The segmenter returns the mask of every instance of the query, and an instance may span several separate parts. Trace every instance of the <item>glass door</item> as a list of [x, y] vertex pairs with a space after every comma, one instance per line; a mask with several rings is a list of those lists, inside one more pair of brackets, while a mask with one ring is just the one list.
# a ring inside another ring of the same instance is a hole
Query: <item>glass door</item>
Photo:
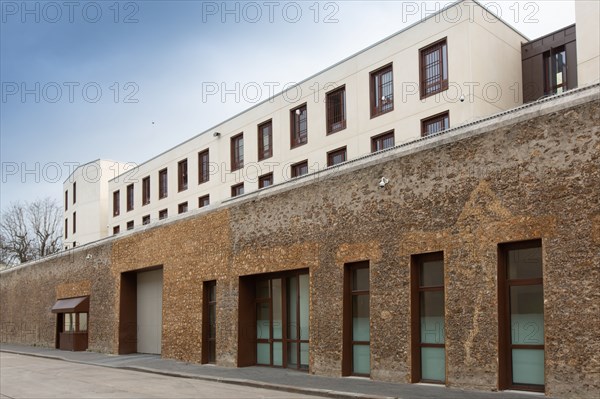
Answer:
[[309, 282], [308, 273], [296, 273], [292, 275], [286, 275], [276, 278], [261, 279], [256, 282], [256, 326], [257, 330], [256, 351], [256, 364], [261, 365], [302, 369], [308, 369], [309, 333]]

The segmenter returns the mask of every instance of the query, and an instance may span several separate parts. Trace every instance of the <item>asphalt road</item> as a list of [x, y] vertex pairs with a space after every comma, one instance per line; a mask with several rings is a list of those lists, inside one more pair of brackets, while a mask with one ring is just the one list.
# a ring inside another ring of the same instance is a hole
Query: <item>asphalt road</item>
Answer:
[[7, 353], [1, 352], [0, 357], [0, 399], [82, 398], [209, 398], [227, 399], [241, 398], [245, 399], [262, 398], [299, 398], [307, 399], [316, 397], [250, 387], [190, 379], [165, 376], [148, 373], [110, 368]]

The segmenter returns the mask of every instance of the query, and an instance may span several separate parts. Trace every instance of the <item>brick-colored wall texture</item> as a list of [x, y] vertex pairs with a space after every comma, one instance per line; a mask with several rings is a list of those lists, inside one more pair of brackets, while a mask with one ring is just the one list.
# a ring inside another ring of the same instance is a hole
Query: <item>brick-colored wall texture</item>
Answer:
[[[54, 346], [55, 325], [50, 308], [57, 297], [90, 292], [90, 350], [118, 352], [120, 273], [157, 266], [163, 266], [163, 300], [162, 357], [194, 362], [201, 362], [202, 281], [217, 280], [217, 365], [237, 366], [239, 276], [308, 268], [310, 275], [310, 373], [340, 377], [342, 368], [343, 290], [344, 265], [349, 262], [370, 260], [371, 327], [371, 377], [377, 380], [409, 382], [411, 368], [410, 333], [410, 256], [443, 250], [445, 274], [447, 385], [490, 390], [498, 388], [498, 244], [540, 238], [543, 242], [546, 394], [561, 397], [600, 397], [600, 108], [597, 100], [501, 126], [486, 132], [405, 155], [390, 155], [376, 163], [347, 170], [329, 178], [307, 177], [306, 184], [232, 204], [216, 210], [126, 236], [88, 250], [1, 274], [2, 341]], [[377, 184], [383, 175], [391, 182], [382, 190]], [[92, 261], [84, 258], [91, 251]]]

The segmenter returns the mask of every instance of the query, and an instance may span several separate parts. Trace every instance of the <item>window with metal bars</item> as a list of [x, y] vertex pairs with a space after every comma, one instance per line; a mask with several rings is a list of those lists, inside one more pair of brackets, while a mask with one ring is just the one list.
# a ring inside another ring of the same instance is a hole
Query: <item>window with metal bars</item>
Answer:
[[187, 189], [188, 187], [188, 174], [187, 159], [185, 159], [179, 162], [178, 163], [178, 192], [183, 191]]
[[448, 66], [447, 45], [446, 38], [420, 50], [420, 78], [421, 98], [425, 98], [448, 89]]
[[291, 129], [291, 148], [293, 148], [307, 143], [307, 108], [306, 104], [301, 106], [290, 111]]
[[327, 134], [335, 133], [346, 128], [346, 112], [345, 91], [345, 87], [342, 87], [330, 92], [326, 94], [327, 129]]
[[231, 171], [237, 170], [243, 168], [244, 164], [244, 156], [243, 151], [244, 153], [243, 133], [241, 133], [231, 138]]
[[263, 123], [258, 126], [258, 161], [263, 160], [272, 157], [272, 121], [270, 120]]
[[291, 165], [291, 175], [294, 179], [294, 177], [298, 177], [303, 175], [308, 174], [308, 164], [307, 160]]
[[371, 151], [374, 152], [380, 151], [385, 149], [394, 147], [395, 143], [394, 130], [375, 136], [371, 138]]
[[327, 153], [327, 158], [328, 166], [333, 166], [346, 161], [347, 158], [346, 153], [346, 147], [342, 147], [342, 148], [337, 149]]
[[131, 184], [129, 185], [128, 185], [126, 190], [127, 196], [127, 211], [132, 211], [134, 208], [134, 186], [135, 185]]
[[393, 75], [392, 64], [390, 64], [371, 73], [370, 91], [371, 93], [371, 118], [375, 117], [388, 112], [392, 111], [394, 106], [393, 101]]
[[199, 175], [198, 185], [209, 181], [210, 177], [209, 168], [209, 150], [207, 149], [198, 154]]
[[447, 111], [422, 120], [421, 123], [421, 136], [423, 137], [434, 134], [440, 132], [449, 128], [449, 112]]
[[142, 205], [146, 205], [150, 203], [150, 177], [148, 176], [142, 179]]
[[168, 181], [167, 170], [166, 168], [159, 171], [159, 199], [166, 198], [168, 194]]

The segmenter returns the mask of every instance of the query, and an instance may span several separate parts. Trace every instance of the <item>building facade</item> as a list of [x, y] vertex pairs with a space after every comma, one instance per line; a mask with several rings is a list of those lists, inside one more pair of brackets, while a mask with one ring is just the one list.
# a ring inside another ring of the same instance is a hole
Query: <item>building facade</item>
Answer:
[[[567, 61], [569, 67], [587, 65], [577, 72], [578, 89], [568, 85], [532, 102], [498, 106], [484, 99], [435, 103], [434, 97], [450, 89], [452, 80], [469, 81], [453, 65], [475, 59], [470, 48], [461, 48], [459, 32], [477, 30], [477, 38], [485, 37], [485, 25], [468, 20], [442, 29], [444, 22], [428, 25], [430, 18], [302, 83], [336, 81], [324, 103], [303, 98], [291, 105], [280, 96], [253, 108], [106, 183], [106, 201], [97, 202], [108, 210], [106, 238], [0, 273], [1, 341], [113, 353], [157, 353], [166, 358], [231, 367], [263, 366], [282, 367], [318, 375], [368, 377], [375, 380], [408, 383], [428, 382], [469, 389], [538, 391], [554, 397], [586, 398], [599, 396], [600, 335], [595, 327], [600, 321], [600, 86], [592, 72], [594, 59]], [[522, 37], [500, 22], [493, 26], [505, 39], [497, 51], [516, 65], [502, 72], [509, 83], [526, 81]], [[418, 82], [430, 55], [448, 66], [447, 89], [443, 69], [431, 85], [418, 86], [415, 103], [400, 101], [403, 69]], [[83, 204], [80, 180], [85, 173], [76, 171], [72, 182], [65, 182], [67, 212], [77, 212], [78, 233]], [[273, 158], [272, 181], [265, 183], [261, 168]], [[552, 45], [531, 57], [558, 59]], [[207, 166], [224, 164], [225, 175], [201, 166], [208, 148]], [[549, 69], [555, 83], [570, 72]], [[293, 135], [294, 129], [308, 126], [307, 135]], [[452, 126], [438, 114], [449, 109]], [[251, 181], [248, 164], [258, 165]], [[328, 109], [346, 110], [343, 119]], [[486, 71], [473, 61], [471, 71]], [[576, 35], [594, 28], [585, 24]], [[464, 1], [450, 7], [462, 9]]]

